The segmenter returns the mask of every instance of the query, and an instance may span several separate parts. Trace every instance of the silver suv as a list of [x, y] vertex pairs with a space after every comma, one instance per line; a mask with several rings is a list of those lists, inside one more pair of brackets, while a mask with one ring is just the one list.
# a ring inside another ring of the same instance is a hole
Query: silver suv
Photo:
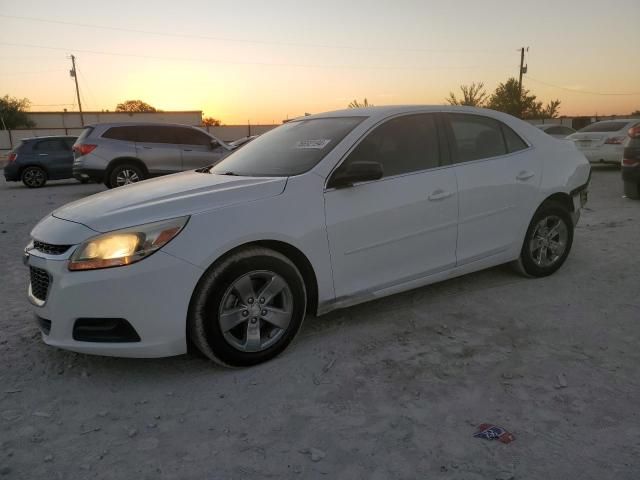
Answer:
[[234, 149], [234, 145], [229, 145], [198, 128], [184, 125], [172, 124], [109, 123], [92, 125], [85, 128], [73, 146], [74, 161], [73, 166], [73, 176], [82, 182], [90, 179], [99, 183], [103, 182], [109, 189], [153, 177], [208, 166], [218, 162]]

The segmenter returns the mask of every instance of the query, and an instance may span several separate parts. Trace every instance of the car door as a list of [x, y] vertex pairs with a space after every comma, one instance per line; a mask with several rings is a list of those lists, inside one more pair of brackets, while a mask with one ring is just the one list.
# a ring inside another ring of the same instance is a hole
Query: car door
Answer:
[[177, 137], [176, 127], [165, 125], [139, 125], [132, 127], [135, 131], [135, 142], [136, 154], [139, 159], [143, 161], [151, 175], [162, 175], [183, 171], [181, 153], [176, 141]]
[[532, 203], [535, 199], [541, 176], [541, 164], [524, 140], [509, 127], [500, 121], [480, 115], [449, 113], [444, 116], [448, 127], [452, 157], [455, 167], [459, 199], [458, 235], [456, 252], [458, 265], [466, 264], [506, 252], [522, 239], [522, 226], [528, 223]]
[[226, 152], [225, 148], [211, 137], [203, 132], [195, 128], [185, 127], [179, 127], [177, 130], [179, 147], [181, 151], [182, 161], [184, 170], [194, 169], [218, 163], [222, 159]]
[[426, 113], [395, 117], [375, 127], [353, 148], [333, 174], [337, 175], [352, 161], [374, 161], [381, 164], [384, 174], [380, 180], [359, 183], [343, 188], [328, 188], [325, 192], [325, 213], [336, 295], [340, 298], [377, 290], [448, 269], [456, 265], [457, 195], [454, 168], [444, 164], [441, 147], [446, 148], [445, 142], [440, 140], [435, 113]]
[[33, 147], [33, 152], [38, 162], [44, 166], [48, 173], [48, 177], [52, 179], [67, 178], [71, 176], [71, 170], [73, 162], [73, 155], [67, 144], [62, 138], [48, 138], [36, 142]]

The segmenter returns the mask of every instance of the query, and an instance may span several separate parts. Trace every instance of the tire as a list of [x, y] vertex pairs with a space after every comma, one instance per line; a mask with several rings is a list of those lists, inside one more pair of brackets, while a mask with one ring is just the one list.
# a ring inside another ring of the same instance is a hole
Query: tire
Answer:
[[[298, 269], [288, 258], [278, 252], [260, 247], [250, 247], [232, 254], [216, 264], [206, 272], [196, 288], [190, 305], [188, 319], [188, 335], [195, 346], [206, 356], [218, 364], [229, 367], [245, 367], [265, 362], [280, 354], [292, 341], [300, 329], [306, 313], [307, 299], [304, 281]], [[281, 328], [270, 322], [277, 320]], [[268, 283], [271, 288], [263, 289]], [[266, 292], [261, 298], [260, 292]]]
[[127, 163], [125, 164], [121, 164], [114, 167], [109, 174], [107, 182], [104, 184], [109, 188], [114, 188], [141, 181], [145, 179], [145, 175], [140, 167], [134, 164]]
[[624, 181], [624, 194], [627, 198], [636, 200], [640, 198], [640, 184], [635, 182], [629, 181]]
[[571, 249], [574, 233], [574, 226], [570, 214], [562, 204], [550, 202], [541, 206], [536, 212], [528, 228], [516, 267], [524, 274], [533, 277], [542, 277], [550, 275], [559, 269], [565, 261]]
[[90, 181], [91, 180], [87, 178], [83, 178], [78, 181], [82, 184], [88, 184]]
[[45, 170], [40, 167], [35, 166], [31, 166], [26, 168], [22, 171], [21, 178], [23, 184], [29, 188], [39, 188], [43, 187], [46, 183], [47, 179], [47, 175]]

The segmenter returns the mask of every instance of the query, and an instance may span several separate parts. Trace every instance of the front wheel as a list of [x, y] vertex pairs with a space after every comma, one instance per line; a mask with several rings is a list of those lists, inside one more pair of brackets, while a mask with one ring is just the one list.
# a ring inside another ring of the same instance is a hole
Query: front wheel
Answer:
[[560, 268], [565, 261], [570, 251], [573, 242], [574, 228], [570, 214], [565, 207], [556, 203], [549, 203], [540, 207], [534, 216], [528, 228], [518, 263], [521, 270], [527, 275], [535, 277], [542, 277], [550, 275]]
[[189, 334], [192, 341], [203, 354], [220, 364], [227, 366], [243, 367], [265, 362], [282, 352], [298, 333], [306, 312], [306, 290], [302, 276], [294, 264], [282, 254], [266, 248], [252, 247], [232, 254], [208, 271], [200, 282], [194, 294], [189, 311]]

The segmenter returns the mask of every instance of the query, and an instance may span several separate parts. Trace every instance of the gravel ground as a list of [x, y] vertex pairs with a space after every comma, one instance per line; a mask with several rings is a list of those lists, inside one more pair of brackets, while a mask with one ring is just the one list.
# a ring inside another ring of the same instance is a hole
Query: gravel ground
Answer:
[[[70, 181], [53, 182], [41, 190], [28, 190], [20, 184], [0, 182], [0, 295], [0, 478], [185, 479], [329, 478], [334, 479], [574, 479], [640, 479], [640, 374], [640, 315], [638, 246], [640, 238], [640, 203], [621, 198], [620, 174], [616, 169], [595, 168], [588, 206], [577, 229], [573, 250], [565, 266], [549, 279], [523, 279], [504, 266], [336, 312], [318, 319], [308, 318], [299, 337], [282, 356], [262, 366], [241, 370], [224, 370], [193, 354], [158, 360], [100, 358], [61, 351], [45, 346], [31, 317], [25, 293], [27, 272], [21, 263], [21, 251], [35, 222], [55, 207], [104, 188]], [[487, 421], [508, 428], [517, 438], [510, 445], [473, 438], [476, 426]]]

